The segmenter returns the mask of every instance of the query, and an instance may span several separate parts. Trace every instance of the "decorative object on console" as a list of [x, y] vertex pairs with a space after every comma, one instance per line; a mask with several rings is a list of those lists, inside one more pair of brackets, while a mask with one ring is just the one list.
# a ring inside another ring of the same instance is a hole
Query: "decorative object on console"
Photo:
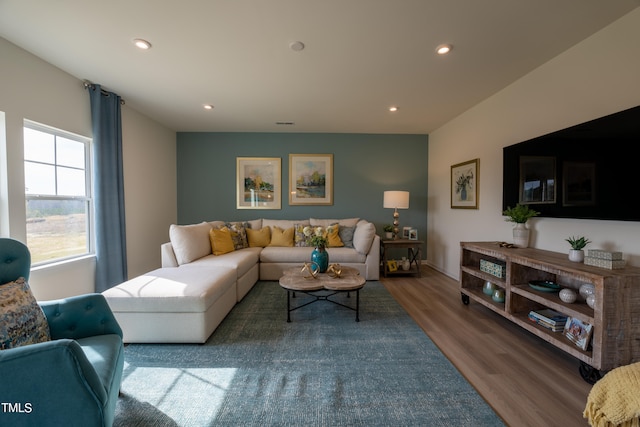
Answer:
[[409, 232], [409, 240], [418, 240], [418, 230], [414, 228], [411, 228]]
[[408, 271], [410, 268], [411, 264], [409, 260], [405, 257], [402, 257], [402, 260], [401, 267], [403, 271]]
[[273, 158], [238, 157], [236, 166], [237, 172], [236, 185], [237, 209], [281, 209], [281, 158]]
[[489, 281], [486, 281], [484, 284], [483, 289], [483, 293], [487, 295], [492, 295], [495, 290], [496, 290], [496, 286], [493, 282]]
[[393, 226], [390, 224], [385, 224], [383, 227], [383, 229], [385, 233], [385, 237], [388, 241], [389, 240], [393, 238]]
[[569, 252], [569, 260], [573, 262], [583, 262], [584, 258], [584, 253], [583, 249], [592, 241], [583, 236], [579, 237], [573, 237], [573, 236], [565, 240], [571, 245], [571, 249]]
[[451, 209], [478, 209], [479, 170], [479, 158], [451, 166]]
[[496, 288], [493, 293], [492, 296], [492, 300], [496, 302], [503, 303], [505, 300], [505, 293], [503, 289], [501, 288]]
[[580, 296], [586, 301], [589, 295], [593, 295], [595, 292], [595, 287], [593, 284], [589, 283], [585, 283], [580, 286], [579, 291]]
[[482, 259], [481, 258], [480, 262], [480, 271], [490, 274], [499, 278], [505, 278], [506, 272], [506, 263], [499, 261], [490, 261]]
[[565, 288], [560, 291], [559, 296], [562, 301], [566, 303], [573, 303], [576, 301], [577, 297], [576, 291], [570, 288]]
[[595, 294], [592, 294], [587, 296], [586, 301], [587, 305], [591, 308], [594, 308], [596, 299]]
[[333, 154], [289, 154], [289, 205], [333, 205]]
[[568, 317], [565, 326], [564, 331], [564, 335], [577, 346], [584, 351], [587, 348], [593, 329], [592, 325], [581, 321], [574, 317]]
[[532, 209], [527, 205], [517, 204], [514, 208], [509, 207], [501, 213], [508, 218], [504, 219], [508, 222], [514, 222], [516, 225], [513, 230], [513, 234], [514, 244], [518, 247], [525, 248], [529, 246], [530, 231], [527, 226], [527, 221], [531, 218], [539, 215], [539, 212]]
[[393, 219], [394, 217], [393, 226], [393, 238], [395, 241], [398, 237], [399, 227], [399, 216], [398, 209], [409, 209], [409, 199], [410, 193], [407, 191], [384, 191], [383, 196], [383, 208], [393, 208], [394, 210]]
[[403, 231], [402, 236], [403, 239], [409, 239], [410, 232], [412, 228], [413, 227], [403, 227]]
[[625, 267], [626, 263], [622, 258], [622, 252], [613, 252], [601, 250], [588, 250], [587, 256], [584, 259], [584, 264], [609, 269], [621, 269]]

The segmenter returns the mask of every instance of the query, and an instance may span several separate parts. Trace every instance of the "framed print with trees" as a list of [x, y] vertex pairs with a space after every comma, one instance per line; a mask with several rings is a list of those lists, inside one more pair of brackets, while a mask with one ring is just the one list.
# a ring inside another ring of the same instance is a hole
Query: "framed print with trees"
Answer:
[[281, 195], [282, 191], [281, 180], [281, 158], [237, 157], [237, 209], [281, 209]]
[[333, 205], [333, 154], [289, 154], [289, 205]]

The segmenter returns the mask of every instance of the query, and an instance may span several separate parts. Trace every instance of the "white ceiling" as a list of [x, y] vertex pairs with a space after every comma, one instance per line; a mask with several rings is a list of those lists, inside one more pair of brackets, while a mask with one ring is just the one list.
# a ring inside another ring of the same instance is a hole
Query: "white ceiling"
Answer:
[[[0, 0], [0, 36], [82, 80], [87, 79], [121, 95], [129, 106], [176, 131], [323, 132], [368, 133], [428, 133], [640, 5], [640, 0], [184, 0]], [[136, 37], [147, 39], [154, 46], [148, 51], [138, 51], [131, 42]], [[434, 53], [440, 43], [452, 43], [454, 50], [442, 58]], [[298, 53], [288, 48], [293, 41], [302, 41], [306, 48]], [[393, 104], [400, 108], [395, 114], [386, 110]], [[212, 104], [216, 108], [205, 112], [202, 104]], [[281, 122], [296, 122], [293, 126], [275, 125]]]

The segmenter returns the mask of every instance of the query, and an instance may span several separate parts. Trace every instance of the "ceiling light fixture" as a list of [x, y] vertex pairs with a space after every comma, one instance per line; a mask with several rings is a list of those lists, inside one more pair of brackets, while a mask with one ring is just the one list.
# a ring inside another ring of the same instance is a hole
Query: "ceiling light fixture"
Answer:
[[213, 105], [209, 104], [204, 104], [203, 107], [205, 110], [211, 110], [215, 107]]
[[442, 44], [436, 47], [436, 53], [440, 55], [445, 55], [449, 53], [452, 49], [453, 46], [449, 44]]
[[135, 46], [142, 50], [147, 50], [151, 48], [151, 43], [143, 39], [135, 38], [137, 39], [133, 39], [133, 42]]
[[398, 111], [398, 107], [396, 106], [392, 106], [387, 109], [391, 112], [396, 112]]
[[303, 43], [299, 41], [296, 41], [289, 44], [290, 49], [297, 52], [302, 51], [305, 47], [304, 43]]

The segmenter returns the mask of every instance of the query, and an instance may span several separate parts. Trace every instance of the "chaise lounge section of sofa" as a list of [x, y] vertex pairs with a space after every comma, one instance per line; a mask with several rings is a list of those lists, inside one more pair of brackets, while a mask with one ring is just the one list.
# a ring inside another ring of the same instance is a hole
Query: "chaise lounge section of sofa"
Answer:
[[[171, 225], [170, 230], [170, 241], [161, 246], [162, 267], [130, 280], [103, 292], [123, 331], [124, 342], [169, 343], [204, 343], [238, 301], [239, 303], [258, 280], [278, 280], [287, 268], [298, 266], [310, 259], [313, 247], [306, 246], [300, 234], [304, 226], [322, 227], [337, 226], [339, 231], [339, 245], [327, 248], [330, 262], [355, 268], [368, 280], [379, 279], [380, 240], [372, 223], [358, 218], [340, 219], [310, 219], [297, 220], [260, 219], [243, 222], [216, 221], [185, 225]], [[233, 231], [233, 246], [222, 253], [215, 245], [212, 230], [224, 229]], [[255, 237], [270, 235], [269, 240]]]

